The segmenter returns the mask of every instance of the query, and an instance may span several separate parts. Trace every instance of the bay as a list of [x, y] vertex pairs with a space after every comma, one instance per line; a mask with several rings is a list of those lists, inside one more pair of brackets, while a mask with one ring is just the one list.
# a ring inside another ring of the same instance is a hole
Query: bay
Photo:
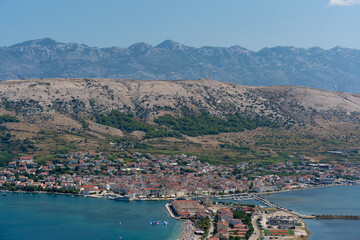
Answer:
[[[349, 215], [360, 215], [360, 187], [358, 184], [353, 186], [338, 186], [303, 190], [277, 193], [263, 196], [265, 197], [273, 202], [297, 212], [310, 215], [313, 214]], [[310, 220], [305, 220], [309, 229], [312, 233], [309, 240], [333, 240], [337, 239], [356, 240], [360, 240], [360, 220], [328, 220], [312, 219]]]
[[[4, 240], [33, 239], [103, 239], [133, 239], [131, 240], [144, 239], [154, 240], [163, 239], [178, 239], [182, 232], [184, 226], [182, 222], [172, 219], [166, 210], [164, 201], [134, 201], [130, 202], [88, 198], [77, 196], [61, 195], [8, 193], [7, 196], [0, 196], [0, 239]], [[168, 226], [160, 225], [153, 226], [148, 223], [153, 220], [165, 220], [169, 222]]]

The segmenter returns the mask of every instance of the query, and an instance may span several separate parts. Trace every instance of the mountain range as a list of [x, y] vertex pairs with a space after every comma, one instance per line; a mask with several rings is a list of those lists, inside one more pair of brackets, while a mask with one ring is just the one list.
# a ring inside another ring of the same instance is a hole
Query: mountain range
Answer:
[[167, 40], [154, 47], [146, 43], [136, 43], [127, 48], [112, 47], [108, 48], [97, 48], [75, 43], [61, 43], [49, 38], [32, 40], [6, 47], [0, 47], [0, 80], [39, 78], [117, 78], [151, 80], [207, 79], [211, 73], [211, 79], [246, 85], [260, 86], [277, 85], [293, 85], [356, 93], [360, 93], [360, 50], [337, 47], [327, 50], [317, 47], [309, 48], [281, 47], [265, 48], [256, 52], [238, 46], [226, 47], [190, 47], [173, 41]]

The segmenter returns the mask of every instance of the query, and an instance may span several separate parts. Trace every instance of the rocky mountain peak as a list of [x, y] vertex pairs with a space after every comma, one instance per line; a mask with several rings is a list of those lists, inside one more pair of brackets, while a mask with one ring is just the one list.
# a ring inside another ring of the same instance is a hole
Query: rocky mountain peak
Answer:
[[11, 47], [22, 47], [31, 46], [36, 47], [34, 46], [49, 47], [54, 47], [58, 45], [59, 44], [61, 44], [53, 39], [49, 38], [41, 38], [43, 39], [39, 39], [27, 41], [17, 44], [16, 44]]
[[162, 48], [172, 50], [184, 50], [188, 48], [188, 47], [180, 43], [170, 40], [166, 40], [156, 46], [156, 48]]
[[142, 42], [140, 43], [136, 43], [130, 46], [128, 49], [133, 51], [142, 52], [146, 51], [152, 48], [153, 48], [150, 44]]

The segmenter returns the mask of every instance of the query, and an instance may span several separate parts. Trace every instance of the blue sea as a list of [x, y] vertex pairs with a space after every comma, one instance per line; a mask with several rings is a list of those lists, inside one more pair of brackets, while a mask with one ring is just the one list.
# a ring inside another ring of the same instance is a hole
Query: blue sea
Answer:
[[[168, 214], [163, 201], [143, 201], [125, 202], [102, 199], [95, 199], [76, 196], [60, 195], [8, 193], [7, 196], [0, 196], [0, 240], [9, 240], [28, 239], [26, 240], [57, 239], [127, 239], [135, 240], [140, 239], [159, 240], [163, 239], [176, 240], [181, 234], [184, 226], [182, 222], [172, 219]], [[295, 211], [306, 214], [360, 215], [360, 186], [338, 186], [264, 195], [270, 200]], [[360, 240], [360, 220], [316, 220], [305, 220], [312, 234], [309, 240], [333, 240], [337, 239]], [[153, 226], [148, 223], [152, 220], [169, 220], [169, 226]]]
[[[181, 235], [183, 228], [183, 222], [172, 219], [166, 210], [164, 201], [140, 201], [126, 202], [103, 199], [95, 199], [78, 196], [39, 194], [8, 193], [7, 196], [0, 196], [0, 240], [15, 240], [68, 239], [104, 239], [129, 239], [134, 240], [141, 239], [156, 240], [167, 239], [172, 240], [177, 239]], [[149, 222], [153, 220], [165, 220], [169, 222], [168, 226], [160, 225], [150, 225]]]
[[[297, 212], [310, 215], [313, 214], [352, 215], [360, 215], [360, 186], [356, 185], [357, 186], [340, 186], [321, 188], [312, 189], [297, 191], [277, 193], [264, 196], [273, 202]], [[309, 229], [312, 233], [310, 240], [336, 240], [340, 239], [345, 240], [360, 240], [360, 220], [325, 220], [313, 219], [311, 220], [305, 220]]]

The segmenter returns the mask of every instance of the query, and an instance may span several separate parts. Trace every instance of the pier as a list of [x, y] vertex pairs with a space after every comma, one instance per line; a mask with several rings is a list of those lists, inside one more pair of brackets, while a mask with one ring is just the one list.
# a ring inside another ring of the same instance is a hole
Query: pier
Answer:
[[181, 218], [177, 217], [171, 208], [171, 204], [169, 203], [168, 202], [165, 206], [169, 213], [171, 217], [177, 220], [183, 220]]
[[280, 210], [284, 211], [290, 214], [294, 215], [303, 219], [313, 219], [317, 217], [313, 215], [305, 215], [298, 213], [286, 208], [274, 203], [263, 197], [258, 195], [253, 194], [249, 194], [253, 196], [253, 198], [260, 202], [261, 202], [266, 205], [270, 207], [276, 208]]

